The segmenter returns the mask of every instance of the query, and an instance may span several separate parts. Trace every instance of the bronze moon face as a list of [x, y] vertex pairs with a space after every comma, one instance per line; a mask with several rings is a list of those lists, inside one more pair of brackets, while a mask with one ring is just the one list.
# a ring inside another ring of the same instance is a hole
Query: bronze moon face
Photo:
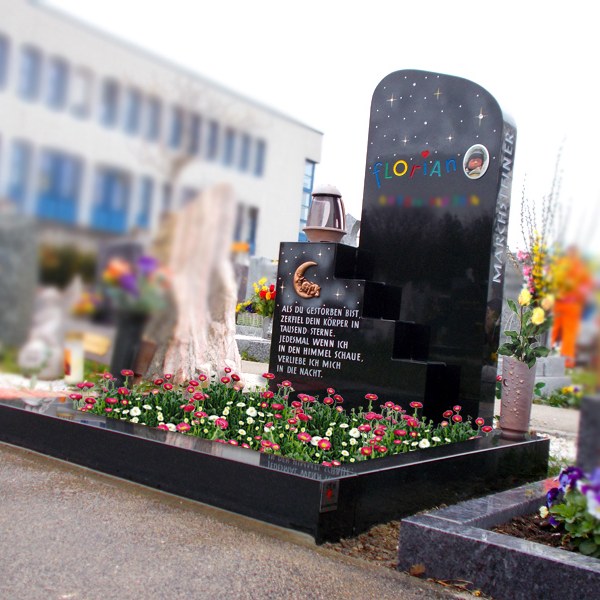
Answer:
[[310, 267], [317, 266], [317, 263], [313, 261], [307, 261], [299, 266], [296, 270], [293, 277], [293, 285], [296, 292], [300, 297], [308, 299], [320, 296], [320, 287], [318, 284], [308, 281], [305, 277], [305, 271]]

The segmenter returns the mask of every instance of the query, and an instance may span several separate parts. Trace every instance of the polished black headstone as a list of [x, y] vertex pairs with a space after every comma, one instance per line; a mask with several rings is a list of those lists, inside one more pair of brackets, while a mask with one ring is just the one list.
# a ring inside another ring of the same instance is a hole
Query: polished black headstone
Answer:
[[[289, 378], [300, 392], [323, 392], [329, 386], [336, 388], [354, 404], [364, 404], [364, 393], [371, 392], [404, 405], [413, 400], [424, 402], [427, 415], [440, 420], [440, 411], [459, 403], [465, 415], [493, 417], [496, 367], [511, 184], [517, 132], [492, 96], [480, 86], [462, 78], [420, 71], [409, 70], [392, 73], [382, 80], [373, 94], [367, 152], [360, 244], [358, 249], [336, 244], [281, 244], [278, 278], [279, 293], [275, 316], [269, 369], [276, 374], [276, 383]], [[310, 283], [320, 287], [319, 296], [304, 297], [294, 290], [294, 275], [310, 293]], [[327, 317], [334, 319], [332, 328], [324, 324]]]

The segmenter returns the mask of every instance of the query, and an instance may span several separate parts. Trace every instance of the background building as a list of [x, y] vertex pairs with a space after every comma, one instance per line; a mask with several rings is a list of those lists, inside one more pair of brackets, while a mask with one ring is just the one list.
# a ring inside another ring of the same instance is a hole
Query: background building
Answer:
[[313, 184], [314, 166], [320, 159], [322, 134], [292, 119], [93, 28], [55, 10], [27, 0], [0, 0], [0, 192], [24, 213], [41, 219], [44, 240], [74, 239], [93, 248], [98, 240], [138, 231], [147, 232], [150, 238], [157, 232], [163, 215], [176, 210], [204, 189], [221, 182], [232, 184], [237, 200], [235, 236], [237, 248], [250, 254], [276, 259], [280, 241], [298, 239], [304, 226]]

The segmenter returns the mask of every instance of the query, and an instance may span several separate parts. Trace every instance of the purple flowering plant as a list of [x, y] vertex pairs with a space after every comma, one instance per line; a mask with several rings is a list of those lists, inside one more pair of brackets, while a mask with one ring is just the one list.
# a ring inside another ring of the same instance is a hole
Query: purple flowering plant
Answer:
[[167, 273], [160, 265], [156, 258], [144, 254], [133, 263], [119, 257], [112, 258], [108, 263], [102, 275], [105, 293], [116, 309], [145, 314], [158, 310], [164, 306], [167, 290], [169, 286], [169, 279]]
[[563, 543], [572, 544], [580, 553], [600, 559], [600, 467], [596, 468], [591, 474], [587, 474], [576, 466], [568, 466], [561, 471], [558, 477], [558, 486], [552, 488], [547, 492], [545, 505], [540, 508], [540, 515], [544, 518], [548, 518], [549, 523], [557, 528], [562, 528], [564, 532]]

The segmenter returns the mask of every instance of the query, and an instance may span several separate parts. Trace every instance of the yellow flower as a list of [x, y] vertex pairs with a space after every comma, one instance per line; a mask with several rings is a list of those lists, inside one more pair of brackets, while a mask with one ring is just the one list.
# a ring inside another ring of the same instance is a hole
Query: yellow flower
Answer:
[[551, 310], [554, 305], [555, 301], [554, 295], [550, 294], [549, 294], [542, 300], [541, 304], [542, 308], [546, 311], [547, 311]]
[[267, 281], [267, 277], [262, 277], [258, 282], [258, 283], [260, 286], [264, 286], [264, 285]]
[[523, 288], [520, 293], [518, 299], [519, 304], [522, 306], [528, 306], [531, 301], [532, 297], [530, 292], [525, 288]]
[[533, 309], [531, 318], [531, 322], [536, 325], [541, 325], [545, 320], [545, 313], [543, 309], [539, 307]]

